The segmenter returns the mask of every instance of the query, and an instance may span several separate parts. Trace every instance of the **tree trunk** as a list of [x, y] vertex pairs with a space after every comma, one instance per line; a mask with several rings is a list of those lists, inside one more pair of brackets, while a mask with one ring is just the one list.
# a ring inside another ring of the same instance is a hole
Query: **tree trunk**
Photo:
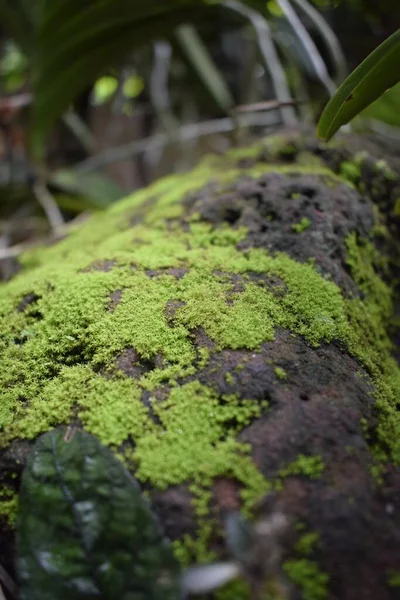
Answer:
[[[396, 405], [400, 396], [400, 371], [392, 355], [394, 294], [390, 287], [398, 266], [393, 240], [398, 225], [399, 155], [382, 160], [381, 147], [369, 141], [342, 137], [328, 148], [307, 134], [289, 131], [223, 157], [209, 157], [192, 173], [167, 178], [121, 202], [56, 245], [23, 255], [23, 270], [0, 289], [1, 338], [1, 515], [0, 562], [9, 569], [13, 540], [12, 522], [19, 477], [33, 440], [44, 431], [61, 424], [77, 423], [119, 452], [148, 493], [182, 562], [205, 561], [228, 556], [222, 521], [239, 509], [263, 524], [257, 543], [247, 554], [247, 581], [229, 585], [217, 598], [254, 598], [256, 589], [269, 598], [287, 597], [291, 599], [390, 600], [398, 597], [400, 580], [400, 423]], [[286, 524], [272, 535], [278, 513]]]

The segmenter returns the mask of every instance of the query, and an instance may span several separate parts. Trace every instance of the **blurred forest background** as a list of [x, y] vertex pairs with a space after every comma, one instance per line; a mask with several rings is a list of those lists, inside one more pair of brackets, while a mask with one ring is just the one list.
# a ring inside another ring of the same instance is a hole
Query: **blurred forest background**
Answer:
[[[90, 17], [90, 9], [100, 3], [96, 0], [62, 2], [41, 0], [0, 0], [0, 278], [7, 279], [13, 271], [12, 261], [26, 246], [63, 236], [68, 229], [94, 211], [103, 210], [115, 200], [165, 174], [190, 169], [205, 152], [220, 152], [285, 125], [314, 126], [328, 99], [348, 73], [390, 34], [400, 27], [400, 0], [134, 0], [111, 0], [103, 3], [102, 21]], [[354, 130], [400, 141], [400, 88], [399, 84], [376, 102], [350, 125]], [[40, 158], [31, 149], [32, 127], [42, 143]], [[74, 73], [74, 85], [67, 85], [69, 73]], [[39, 20], [48, 11], [45, 27]], [[87, 8], [88, 18], [79, 18]], [[122, 41], [115, 53], [116, 41]]]

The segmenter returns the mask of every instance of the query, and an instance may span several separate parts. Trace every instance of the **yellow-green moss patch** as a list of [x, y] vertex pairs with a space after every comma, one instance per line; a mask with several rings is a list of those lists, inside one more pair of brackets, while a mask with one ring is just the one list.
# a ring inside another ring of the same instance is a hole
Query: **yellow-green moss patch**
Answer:
[[297, 233], [301, 233], [306, 230], [311, 226], [311, 221], [307, 217], [303, 217], [299, 222], [292, 225], [292, 230]]
[[301, 475], [306, 476], [312, 479], [318, 479], [322, 474], [325, 467], [321, 456], [308, 456], [300, 454], [295, 460], [279, 471], [279, 477], [286, 477], [292, 475]]
[[283, 568], [290, 580], [301, 590], [302, 598], [304, 600], [324, 600], [328, 595], [328, 590], [329, 576], [321, 571], [317, 563], [306, 559], [294, 559], [292, 560], [288, 560], [284, 563]]
[[0, 517], [4, 517], [7, 521], [10, 526], [14, 527], [16, 522], [18, 505], [18, 498], [17, 494], [6, 486], [2, 486], [0, 489]]
[[319, 534], [316, 532], [309, 532], [303, 534], [296, 543], [295, 547], [295, 551], [300, 554], [308, 555], [312, 553], [318, 543], [319, 539]]
[[282, 368], [277, 366], [277, 367], [274, 368], [274, 372], [277, 378], [283, 381], [287, 378], [287, 374], [285, 370]]

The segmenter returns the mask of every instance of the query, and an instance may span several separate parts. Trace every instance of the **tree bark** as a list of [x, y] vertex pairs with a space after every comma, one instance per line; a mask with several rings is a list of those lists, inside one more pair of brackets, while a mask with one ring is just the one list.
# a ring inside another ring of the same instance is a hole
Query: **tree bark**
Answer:
[[22, 258], [22, 271], [0, 289], [2, 384], [0, 445], [1, 515], [0, 562], [10, 570], [14, 535], [11, 523], [19, 478], [34, 438], [51, 427], [72, 423], [82, 426], [119, 452], [147, 491], [179, 558], [190, 563], [229, 555], [223, 524], [238, 509], [267, 526], [283, 515], [285, 524], [273, 537], [270, 529], [247, 553], [247, 584], [228, 587], [224, 597], [251, 598], [258, 592], [293, 599], [388, 600], [398, 597], [400, 581], [400, 427], [397, 403], [400, 397], [400, 373], [394, 357], [396, 336], [393, 320], [398, 255], [395, 243], [400, 210], [394, 206], [400, 195], [400, 154], [391, 151], [384, 161], [380, 145], [369, 140], [345, 137], [328, 147], [304, 132], [288, 131], [251, 147], [207, 159], [192, 173], [168, 178], [116, 205], [53, 247], [31, 252]]

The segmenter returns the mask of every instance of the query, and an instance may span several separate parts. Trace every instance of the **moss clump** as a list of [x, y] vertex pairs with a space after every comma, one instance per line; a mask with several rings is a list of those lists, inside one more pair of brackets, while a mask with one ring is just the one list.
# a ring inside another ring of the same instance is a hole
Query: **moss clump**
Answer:
[[354, 184], [358, 183], [361, 177], [361, 172], [360, 165], [354, 162], [348, 161], [343, 161], [340, 165], [339, 171], [341, 176], [345, 179]]
[[312, 553], [315, 547], [319, 540], [319, 534], [315, 532], [309, 532], [302, 535], [297, 542], [295, 546], [295, 551], [300, 554], [308, 555]]
[[374, 166], [375, 170], [378, 174], [383, 174], [384, 178], [390, 181], [393, 181], [397, 179], [396, 175], [385, 160], [381, 159], [377, 161], [376, 162]]
[[306, 476], [312, 479], [318, 479], [322, 474], [325, 468], [323, 460], [320, 456], [308, 456], [300, 454], [295, 461], [291, 462], [284, 468], [279, 471], [279, 477], [286, 477], [292, 475], [301, 475]]
[[400, 572], [393, 572], [395, 571], [388, 573], [387, 579], [387, 583], [389, 587], [394, 588], [400, 588]]
[[274, 370], [274, 372], [277, 378], [283, 381], [286, 380], [287, 376], [287, 374], [285, 370], [283, 368], [279, 367], [275, 367]]
[[[323, 279], [310, 265], [299, 264], [283, 254], [273, 257], [260, 250], [241, 252], [227, 243], [224, 230], [213, 234], [208, 226], [197, 224], [195, 230], [166, 237], [163, 230], [138, 227], [136, 233], [143, 241], [132, 248], [130, 241], [136, 234], [111, 236], [86, 255], [80, 248], [68, 250], [68, 259], [61, 271], [59, 264], [67, 250], [61, 247], [58, 255], [50, 248], [49, 264], [29, 270], [0, 289], [0, 324], [3, 336], [0, 342], [3, 368], [0, 377], [3, 390], [0, 417], [3, 430], [0, 440], [3, 445], [16, 436], [32, 438], [55, 424], [68, 421], [77, 406], [88, 428], [105, 443], [119, 444], [129, 436], [129, 427], [137, 418], [136, 411], [131, 420], [112, 418], [105, 429], [93, 424], [100, 421], [101, 405], [107, 406], [109, 394], [120, 399], [111, 400], [116, 415], [128, 409], [118, 388], [129, 388], [128, 396], [136, 399], [131, 406], [145, 418], [138, 399], [141, 389], [152, 390], [163, 381], [172, 384], [177, 378], [195, 374], [195, 360], [207, 360], [191, 342], [191, 330], [202, 327], [218, 348], [256, 348], [265, 341], [274, 339], [275, 326], [280, 326], [304, 336], [315, 347], [323, 340], [350, 339], [351, 325], [346, 316], [346, 303], [335, 284]], [[134, 348], [143, 359], [149, 360], [157, 354], [163, 355], [163, 364], [134, 382], [124, 382], [116, 371], [115, 358], [127, 348]], [[276, 274], [285, 282], [288, 292], [282, 297], [277, 297], [268, 289], [249, 282], [241, 292], [234, 292], [231, 284], [214, 273], [223, 269], [233, 273], [260, 272]], [[102, 256], [113, 262], [113, 268], [107, 271], [85, 270]], [[166, 317], [165, 307], [169, 301], [179, 301], [172, 328]], [[162, 273], [162, 269], [185, 266], [189, 272], [180, 279]], [[16, 310], [25, 297], [34, 293], [36, 300], [23, 312]], [[97, 373], [100, 367], [114, 374], [114, 379], [106, 379]], [[119, 303], [111, 308], [111, 297], [116, 290], [120, 290]], [[146, 269], [161, 269], [159, 277], [147, 277]], [[91, 401], [87, 395], [94, 385]], [[135, 435], [136, 428], [132, 425], [131, 433]], [[96, 398], [102, 399], [98, 407]]]
[[229, 583], [215, 593], [216, 600], [248, 600], [251, 596], [251, 591], [250, 587], [248, 583], [242, 580], [237, 580]]
[[202, 563], [211, 563], [216, 560], [216, 554], [209, 549], [209, 541], [212, 536], [212, 531], [213, 525], [211, 522], [203, 523], [201, 527], [199, 527], [195, 537], [186, 534], [179, 540], [172, 541], [172, 548], [177, 559], [183, 567], [189, 566], [195, 562]]
[[[393, 310], [392, 301], [392, 292], [384, 281], [377, 275], [377, 268], [382, 266], [381, 259], [374, 247], [367, 241], [358, 239], [354, 233], [347, 238], [347, 261], [354, 279], [364, 298], [354, 298], [347, 301], [347, 309], [353, 325], [349, 348], [364, 364], [373, 378], [375, 389], [376, 406], [380, 409], [380, 420], [376, 432], [380, 442], [374, 445], [373, 451], [377, 460], [383, 463], [389, 458], [400, 464], [400, 414], [398, 410], [400, 394], [400, 368], [391, 355], [393, 345], [387, 333]], [[359, 344], [360, 339], [364, 339], [364, 345]]]
[[12, 490], [5, 486], [0, 487], [0, 517], [5, 518], [10, 526], [14, 527], [16, 522], [18, 505], [18, 497], [16, 493]]
[[292, 225], [292, 230], [297, 233], [301, 233], [307, 229], [311, 226], [311, 221], [307, 217], [303, 217], [298, 223]]
[[400, 216], [400, 199], [399, 197], [396, 201], [392, 212], [393, 216], [398, 217]]
[[325, 573], [321, 572], [317, 563], [306, 559], [294, 559], [292, 560], [288, 560], [284, 563], [283, 568], [284, 571], [292, 582], [301, 589], [302, 596], [302, 600], [324, 600], [328, 594], [328, 590], [329, 576]]
[[234, 376], [230, 373], [229, 372], [225, 374], [225, 379], [226, 381], [229, 385], [233, 385], [235, 381], [235, 380]]
[[219, 398], [215, 392], [195, 381], [172, 389], [168, 399], [160, 404], [153, 398], [152, 407], [160, 422], [159, 426], [155, 425], [149, 429], [147, 434], [136, 438], [136, 446], [131, 456], [137, 465], [137, 476], [143, 481], [156, 481], [158, 487], [162, 489], [183, 481], [192, 480], [201, 485], [208, 483], [217, 476], [228, 473], [251, 486], [253, 477], [257, 478], [257, 472], [247, 455], [247, 448], [236, 441], [235, 434], [254, 418], [260, 415], [261, 407], [254, 403], [238, 401], [234, 395]]

